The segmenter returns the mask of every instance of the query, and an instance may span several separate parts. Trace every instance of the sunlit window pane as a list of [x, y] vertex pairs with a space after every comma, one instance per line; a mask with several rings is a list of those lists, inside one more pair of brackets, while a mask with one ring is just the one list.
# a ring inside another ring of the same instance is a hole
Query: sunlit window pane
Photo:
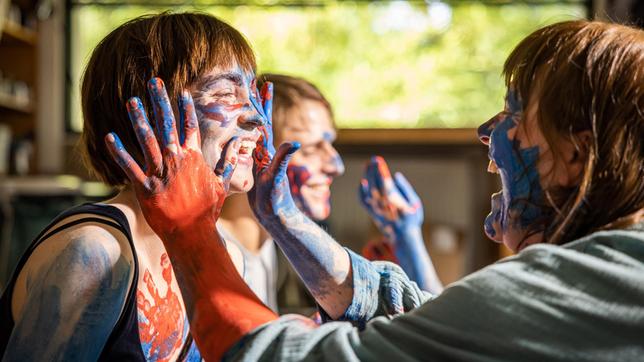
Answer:
[[[447, 2], [395, 2], [330, 2], [322, 6], [211, 6], [198, 8], [221, 18], [240, 30], [250, 41], [258, 56], [259, 71], [283, 73], [305, 77], [319, 86], [334, 106], [338, 126], [347, 128], [458, 127], [474, 127], [500, 110], [505, 89], [500, 74], [503, 62], [518, 41], [537, 28], [556, 21], [583, 18], [586, 11], [581, 1], [514, 3], [499, 4], [469, 1]], [[71, 43], [70, 66], [71, 128], [79, 131], [81, 123], [78, 96], [79, 80], [91, 50], [112, 29], [127, 20], [139, 15], [168, 9], [136, 6], [74, 5], [71, 11]], [[195, 9], [174, 7], [175, 11]]]

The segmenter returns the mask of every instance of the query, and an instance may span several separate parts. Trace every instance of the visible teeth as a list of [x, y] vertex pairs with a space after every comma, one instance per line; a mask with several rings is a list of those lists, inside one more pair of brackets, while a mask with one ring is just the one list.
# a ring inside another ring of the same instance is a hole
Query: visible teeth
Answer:
[[247, 150], [252, 150], [256, 147], [256, 143], [252, 141], [246, 140], [245, 140], [241, 142], [240, 148], [243, 148]]

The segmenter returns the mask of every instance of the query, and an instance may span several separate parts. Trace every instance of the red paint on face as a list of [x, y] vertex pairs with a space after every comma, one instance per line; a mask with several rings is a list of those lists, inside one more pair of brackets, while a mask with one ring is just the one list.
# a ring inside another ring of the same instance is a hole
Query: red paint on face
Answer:
[[244, 105], [243, 103], [237, 103], [235, 104], [229, 105], [224, 108], [228, 111], [232, 111], [240, 109], [245, 106]]
[[146, 356], [149, 360], [168, 361], [182, 345], [185, 319], [183, 310], [177, 293], [172, 290], [172, 268], [168, 256], [165, 252], [161, 257], [160, 264], [163, 268], [162, 275], [167, 287], [165, 294], [161, 296], [149, 270], [145, 270], [143, 281], [150, 298], [150, 300], [142, 290], [137, 290], [137, 304], [139, 316], [138, 321], [140, 339]]

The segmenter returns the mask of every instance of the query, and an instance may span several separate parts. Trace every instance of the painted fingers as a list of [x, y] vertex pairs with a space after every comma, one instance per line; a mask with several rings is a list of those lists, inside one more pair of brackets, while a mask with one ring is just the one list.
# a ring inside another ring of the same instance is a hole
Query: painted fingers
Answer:
[[[265, 126], [272, 128], [272, 116], [273, 94], [273, 82], [265, 82], [261, 90], [260, 95], [262, 102], [262, 107], [266, 120]], [[273, 141], [271, 138], [271, 142]]]
[[144, 160], [143, 169], [137, 164], [129, 153], [124, 148], [118, 136], [112, 133], [105, 138], [112, 156], [126, 173], [132, 182], [143, 183], [147, 177], [154, 176], [161, 177], [169, 171], [165, 167], [176, 162], [169, 162], [184, 151], [189, 149], [200, 153], [200, 138], [198, 124], [193, 101], [189, 92], [185, 91], [179, 96], [179, 109], [182, 121], [184, 139], [182, 146], [179, 142], [174, 114], [164, 85], [161, 79], [154, 78], [147, 84], [154, 111], [156, 124], [156, 132], [152, 130], [148, 120], [147, 113], [139, 97], [132, 97], [127, 103], [127, 111], [143, 154]]
[[260, 128], [261, 135], [257, 142], [257, 146], [254, 153], [254, 158], [257, 169], [262, 169], [267, 167], [270, 163], [272, 158], [275, 154], [274, 139], [273, 135], [272, 122], [273, 87], [272, 82], [266, 82], [262, 87], [259, 101], [261, 104], [254, 104], [260, 114], [264, 119], [264, 123]]
[[277, 152], [276, 152], [270, 167], [272, 175], [286, 175], [288, 164], [292, 156], [300, 147], [300, 142], [286, 142], [281, 144]]
[[393, 179], [397, 189], [405, 200], [407, 201], [405, 212], [408, 213], [413, 213], [420, 212], [422, 215], [422, 201], [404, 175], [400, 172], [396, 172]]
[[124, 147], [119, 137], [115, 133], [111, 132], [106, 135], [105, 139], [108, 150], [113, 159], [122, 169], [132, 184], [136, 185], [140, 185], [145, 183], [147, 179], [146, 175], [129, 153]]
[[228, 192], [230, 184], [231, 179], [237, 164], [238, 158], [239, 149], [241, 145], [241, 140], [235, 137], [224, 146], [222, 157], [219, 161], [215, 169], [215, 173], [221, 180], [223, 184], [225, 192]]
[[164, 83], [160, 78], [152, 78], [148, 83], [148, 89], [149, 95], [152, 101], [156, 124], [157, 136], [161, 141], [162, 153], [165, 157], [179, 152], [179, 138], [177, 132], [174, 114]]

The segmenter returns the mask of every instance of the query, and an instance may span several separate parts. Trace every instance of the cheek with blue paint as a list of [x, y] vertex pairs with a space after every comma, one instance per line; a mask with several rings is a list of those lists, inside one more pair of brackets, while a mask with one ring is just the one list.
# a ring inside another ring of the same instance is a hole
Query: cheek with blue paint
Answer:
[[237, 67], [227, 71], [214, 71], [205, 75], [203, 80], [199, 82], [194, 92], [195, 107], [199, 123], [202, 145], [202, 152], [207, 163], [214, 168], [221, 157], [223, 146], [233, 137], [237, 137], [242, 141], [237, 166], [230, 183], [230, 192], [246, 192], [253, 186], [252, 169], [253, 161], [252, 156], [253, 150], [260, 133], [256, 127], [263, 123], [262, 112], [257, 112], [257, 91], [253, 72], [245, 72]]
[[492, 210], [485, 221], [485, 230], [488, 236], [498, 241], [502, 241], [513, 250], [519, 249], [527, 234], [528, 229], [534, 226], [542, 216], [543, 192], [537, 167], [539, 156], [539, 146], [534, 146], [521, 148], [520, 142], [516, 139], [517, 129], [522, 117], [520, 102], [509, 92], [505, 112], [499, 118], [491, 132], [489, 147], [490, 158], [495, 163], [502, 181], [502, 192], [492, 195]]

